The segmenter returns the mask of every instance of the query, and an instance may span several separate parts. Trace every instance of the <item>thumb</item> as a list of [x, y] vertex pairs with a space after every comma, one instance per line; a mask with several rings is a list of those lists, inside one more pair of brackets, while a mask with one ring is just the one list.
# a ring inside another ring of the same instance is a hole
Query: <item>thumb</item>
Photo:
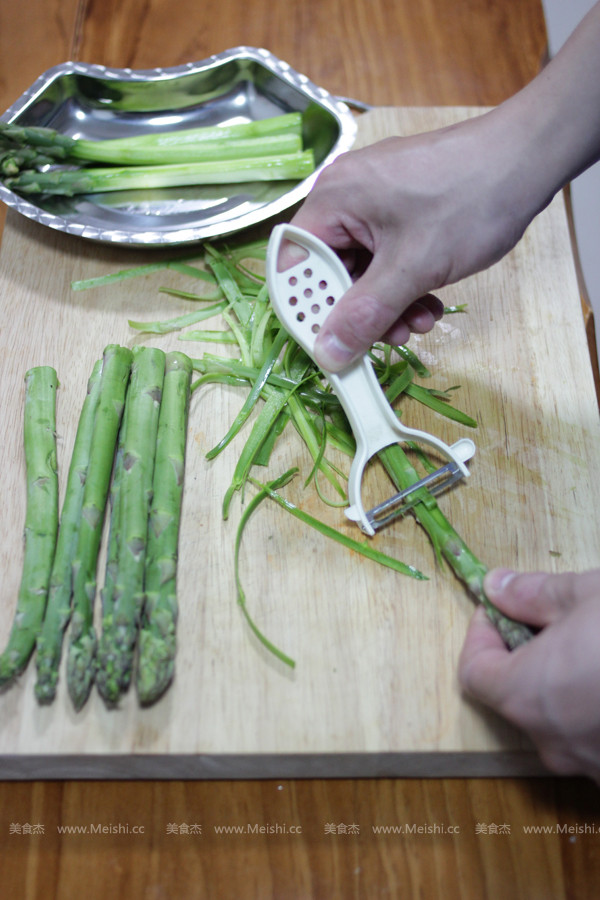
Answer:
[[315, 344], [315, 357], [318, 364], [327, 371], [334, 372], [339, 371], [364, 354], [393, 325], [397, 318], [396, 312], [381, 301], [378, 297], [371, 294], [365, 294], [358, 283], [356, 287], [351, 288], [338, 303], [322, 327]]
[[545, 627], [562, 618], [572, 607], [575, 603], [590, 596], [598, 596], [600, 585], [600, 573], [596, 571], [579, 574], [571, 573], [551, 574], [542, 572], [524, 573], [518, 574], [506, 569], [494, 569], [487, 574], [484, 584], [485, 591], [490, 600], [508, 615], [537, 627]]
[[[335, 372], [347, 366], [355, 359], [363, 355], [373, 344], [391, 330], [411, 303], [420, 296], [419, 292], [412, 293], [406, 276], [399, 276], [397, 259], [392, 261], [380, 251], [373, 259], [365, 273], [353, 284], [335, 306], [322, 327], [315, 343], [315, 356], [318, 364], [325, 370]], [[405, 325], [405, 336], [396, 343], [403, 343], [409, 338], [410, 328]]]
[[496, 630], [489, 620], [483, 608], [479, 606], [472, 617], [458, 663], [458, 677], [463, 690], [472, 697], [479, 700], [496, 709], [502, 706], [506, 691], [506, 679], [511, 670], [513, 657]]

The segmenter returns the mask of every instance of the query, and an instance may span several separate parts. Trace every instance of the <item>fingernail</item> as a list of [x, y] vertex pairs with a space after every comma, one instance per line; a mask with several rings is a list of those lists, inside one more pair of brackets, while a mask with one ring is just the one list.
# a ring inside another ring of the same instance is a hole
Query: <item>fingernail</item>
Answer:
[[491, 599], [496, 595], [500, 595], [504, 591], [508, 584], [516, 575], [514, 571], [502, 568], [497, 568], [487, 573], [484, 580], [484, 589], [487, 596]]
[[315, 349], [319, 365], [327, 371], [337, 371], [350, 363], [353, 359], [355, 355], [352, 350], [345, 345], [335, 334], [331, 333], [319, 335], [319, 339], [315, 345]]

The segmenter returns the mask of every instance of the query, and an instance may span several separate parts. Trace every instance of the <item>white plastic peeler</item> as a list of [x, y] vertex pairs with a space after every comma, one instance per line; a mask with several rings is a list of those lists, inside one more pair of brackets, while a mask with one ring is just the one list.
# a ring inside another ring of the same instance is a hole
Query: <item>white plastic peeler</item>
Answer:
[[[411, 508], [411, 497], [418, 488], [425, 487], [435, 495], [469, 474], [465, 463], [475, 454], [475, 444], [470, 439], [464, 438], [449, 446], [431, 434], [404, 426], [390, 405], [377, 379], [371, 360], [366, 354], [339, 373], [324, 372], [328, 381], [345, 411], [355, 438], [357, 449], [350, 471], [348, 485], [349, 507], [346, 511], [347, 518], [358, 523], [366, 534], [370, 535]], [[284, 224], [273, 228], [267, 251], [267, 280], [272, 305], [282, 325], [313, 360], [316, 336], [335, 304], [352, 284], [351, 278], [338, 256], [322, 241], [303, 229]], [[364, 509], [361, 493], [363, 472], [369, 459], [382, 449], [400, 441], [413, 441], [425, 443], [437, 449], [448, 459], [448, 463], [416, 483], [368, 511]], [[282, 271], [277, 268], [284, 241], [297, 245], [303, 252], [303, 258]]]

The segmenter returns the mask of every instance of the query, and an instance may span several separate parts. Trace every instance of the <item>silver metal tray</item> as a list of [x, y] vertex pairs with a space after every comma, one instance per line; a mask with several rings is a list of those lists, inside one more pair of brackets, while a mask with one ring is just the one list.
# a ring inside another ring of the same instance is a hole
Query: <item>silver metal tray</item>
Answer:
[[48, 70], [0, 117], [2, 121], [50, 127], [72, 136], [93, 139], [121, 137], [151, 130], [169, 130], [260, 119], [289, 111], [303, 112], [305, 146], [314, 149], [317, 171], [304, 181], [210, 186], [83, 195], [72, 198], [42, 196], [33, 203], [0, 185], [0, 200], [27, 217], [49, 227], [95, 241], [135, 246], [178, 245], [229, 234], [263, 221], [294, 206], [305, 197], [322, 169], [353, 144], [356, 132], [355, 119], [347, 104], [314, 84], [266, 50], [240, 46], [203, 61], [171, 68], [147, 70], [111, 69], [102, 66], [68, 62]]

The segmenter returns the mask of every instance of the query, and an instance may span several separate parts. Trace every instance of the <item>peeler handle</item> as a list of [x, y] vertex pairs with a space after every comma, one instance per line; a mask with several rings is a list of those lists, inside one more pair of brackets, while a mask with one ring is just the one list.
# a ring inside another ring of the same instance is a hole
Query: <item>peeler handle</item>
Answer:
[[[267, 252], [267, 280], [273, 307], [282, 325], [313, 359], [316, 336], [334, 306], [353, 283], [340, 258], [325, 244], [307, 231], [285, 224], [274, 227]], [[372, 456], [385, 447], [401, 441], [418, 441], [434, 447], [451, 461], [454, 474], [470, 475], [464, 463], [475, 453], [475, 443], [465, 438], [450, 446], [431, 434], [403, 426], [390, 405], [378, 381], [370, 358], [366, 354], [339, 373], [323, 372], [344, 409], [356, 440], [357, 450], [350, 470], [348, 487], [349, 507], [346, 511], [347, 517], [357, 522], [364, 532], [370, 535], [375, 533], [372, 523], [364, 509], [361, 497], [361, 481], [366, 464]], [[292, 242], [303, 251], [303, 257], [280, 272], [278, 265], [279, 257], [284, 241]]]
[[378, 381], [370, 359], [364, 356], [339, 374], [326, 373], [328, 380], [341, 403], [354, 433], [357, 447], [350, 471], [348, 485], [349, 507], [346, 511], [347, 518], [357, 522], [365, 533], [373, 536], [374, 530], [362, 503], [361, 484], [364, 470], [369, 459], [382, 449], [400, 441], [414, 441], [424, 443], [438, 450], [447, 458], [452, 460], [464, 477], [470, 476], [465, 463], [475, 453], [475, 444], [469, 439], [462, 439], [450, 446], [430, 433], [404, 426], [391, 407]]

